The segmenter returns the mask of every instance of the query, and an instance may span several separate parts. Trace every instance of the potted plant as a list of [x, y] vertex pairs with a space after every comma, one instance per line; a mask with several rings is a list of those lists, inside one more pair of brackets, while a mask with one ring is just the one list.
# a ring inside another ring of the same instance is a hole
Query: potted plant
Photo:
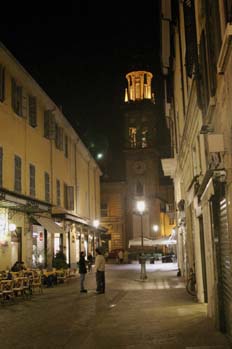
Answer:
[[53, 261], [52, 266], [57, 269], [67, 269], [68, 267], [68, 265], [66, 261], [66, 256], [62, 251], [58, 251], [55, 255], [53, 259]]

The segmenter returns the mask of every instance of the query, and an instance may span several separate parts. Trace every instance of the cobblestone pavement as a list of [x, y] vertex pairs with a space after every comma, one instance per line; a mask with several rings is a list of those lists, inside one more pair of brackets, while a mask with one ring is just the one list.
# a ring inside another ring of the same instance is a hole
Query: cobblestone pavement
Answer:
[[139, 280], [140, 264], [122, 265], [107, 265], [106, 276], [106, 294], [95, 295], [95, 277], [94, 270], [87, 275], [85, 286], [89, 289], [87, 294], [79, 292], [79, 280], [77, 279], [50, 289], [45, 288], [43, 294], [34, 294], [31, 300], [25, 300], [17, 299], [15, 304], [7, 304], [0, 307], [0, 349], [7, 349], [15, 348], [20, 349], [61, 349], [99, 349], [146, 349], [150, 348], [161, 349], [215, 349], [230, 348], [226, 338], [220, 333], [214, 330], [213, 324], [206, 317], [206, 305], [196, 303], [194, 299], [186, 293], [184, 284], [180, 278], [176, 277], [177, 269], [176, 264], [161, 264], [147, 265], [148, 280], [143, 282]]

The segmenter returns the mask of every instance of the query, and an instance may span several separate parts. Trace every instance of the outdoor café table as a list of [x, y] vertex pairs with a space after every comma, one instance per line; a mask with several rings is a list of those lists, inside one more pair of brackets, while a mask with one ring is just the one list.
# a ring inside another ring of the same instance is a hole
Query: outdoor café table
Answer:
[[56, 271], [43, 271], [42, 277], [43, 275], [43, 281], [45, 285], [46, 283], [47, 287], [52, 287], [57, 284], [57, 276]]

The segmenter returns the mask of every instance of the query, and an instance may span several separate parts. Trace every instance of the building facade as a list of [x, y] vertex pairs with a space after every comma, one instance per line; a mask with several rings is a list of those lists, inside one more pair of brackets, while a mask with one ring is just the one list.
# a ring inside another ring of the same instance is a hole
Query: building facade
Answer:
[[[124, 177], [122, 181], [111, 181], [109, 177], [106, 181], [102, 180], [101, 189], [102, 221], [110, 233], [110, 237], [109, 249], [121, 248], [127, 249], [139, 240], [143, 244], [141, 239], [145, 238], [155, 240], [163, 236], [168, 236], [172, 235], [175, 222], [173, 200], [173, 185], [171, 181], [165, 180], [162, 171], [159, 144], [157, 134], [159, 131], [159, 119], [163, 116], [158, 111], [155, 102], [154, 94], [152, 90], [152, 82], [153, 74], [145, 70], [130, 70], [126, 76], [127, 86], [125, 93], [124, 102], [122, 106], [123, 124], [121, 137], [123, 145], [121, 166], [124, 168]], [[138, 201], [145, 201], [145, 210], [141, 216], [137, 208]]]
[[100, 218], [100, 180], [101, 172], [98, 166], [82, 142], [61, 111], [5, 47], [1, 43], [0, 48], [0, 269], [9, 269], [16, 260], [23, 260], [28, 267], [51, 267], [54, 255], [60, 250], [64, 251], [69, 266], [75, 268], [81, 250], [94, 252], [94, 247], [100, 244], [100, 230], [93, 226], [93, 221]]
[[101, 184], [101, 224], [107, 229], [107, 233], [102, 238], [102, 245], [104, 245], [103, 241], [105, 237], [105, 251], [111, 251], [117, 249], [127, 249], [126, 245], [125, 236], [125, 198], [126, 200], [125, 191], [126, 187], [124, 182], [106, 182], [102, 181]]
[[232, 315], [232, 297], [231, 260], [232, 256], [231, 235], [231, 144], [231, 110], [232, 62], [230, 41], [232, 36], [231, 23], [232, 6], [231, 1], [209, 0], [192, 1], [167, 1], [161, 1], [162, 53], [162, 62], [165, 85], [165, 106], [167, 123], [171, 131], [174, 154], [172, 158], [163, 159], [162, 163], [165, 174], [173, 178], [177, 211], [178, 235], [178, 262], [183, 275], [187, 278], [192, 267], [196, 274], [197, 297], [199, 301], [207, 303], [208, 315], [214, 320], [216, 327], [232, 338], [232, 329], [231, 325]]

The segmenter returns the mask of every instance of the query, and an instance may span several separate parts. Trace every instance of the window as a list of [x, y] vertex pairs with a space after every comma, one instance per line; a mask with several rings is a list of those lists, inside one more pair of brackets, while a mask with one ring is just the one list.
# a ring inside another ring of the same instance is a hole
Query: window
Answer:
[[62, 150], [63, 150], [63, 128], [59, 126], [57, 125], [59, 124], [55, 124], [55, 144], [57, 149]]
[[1, 64], [0, 67], [0, 101], [3, 102], [5, 98], [5, 70], [3, 66]]
[[11, 85], [12, 89], [12, 93], [11, 97], [12, 107], [14, 111], [17, 115], [22, 116], [22, 87], [16, 84], [16, 82], [12, 77]]
[[226, 17], [226, 21], [230, 23], [232, 22], [232, 1], [230, 0], [224, 0], [224, 4]]
[[14, 190], [17, 192], [21, 192], [22, 188], [21, 183], [21, 168], [22, 166], [21, 162], [21, 158], [19, 156], [15, 156], [14, 163], [15, 167], [14, 165], [15, 172], [14, 181]]
[[129, 143], [131, 148], [136, 148], [136, 134], [137, 132], [136, 127], [129, 127]]
[[195, 16], [194, 1], [192, 0], [184, 0], [183, 4], [184, 14], [185, 33], [186, 45], [186, 57], [185, 55], [186, 67], [187, 75], [191, 78], [193, 74], [196, 69], [197, 61], [197, 40], [196, 31]]
[[28, 102], [29, 112], [29, 125], [32, 127], [36, 127], [37, 125], [37, 107], [36, 98], [32, 96], [29, 96]]
[[136, 186], [136, 195], [141, 196], [145, 195], [144, 194], [144, 188], [143, 184], [139, 181], [137, 181]]
[[174, 212], [174, 208], [173, 204], [166, 204], [166, 212]]
[[49, 202], [50, 200], [50, 180], [49, 175], [46, 171], [45, 173], [45, 178], [44, 176], [45, 180], [45, 201]]
[[60, 206], [61, 204], [61, 202], [60, 193], [61, 195], [60, 190], [60, 182], [57, 178], [56, 182], [56, 186], [57, 198], [57, 206]]
[[3, 181], [2, 179], [3, 175], [3, 149], [4, 148], [0, 147], [0, 187], [2, 187]]
[[148, 146], [147, 139], [148, 131], [147, 127], [144, 127], [141, 133], [141, 146], [142, 148], [146, 148]]
[[140, 99], [141, 98], [140, 94], [141, 90], [140, 80], [136, 79], [135, 88], [135, 97], [136, 99]]
[[144, 74], [144, 84], [147, 84], [147, 74]]
[[207, 65], [206, 50], [205, 33], [203, 30], [201, 35], [200, 42], [200, 71], [202, 78], [201, 85], [201, 93], [202, 105], [204, 114], [206, 114], [208, 106], [210, 96], [209, 95], [209, 82]]
[[30, 195], [30, 196], [35, 197], [35, 166], [31, 164], [29, 166], [30, 185], [30, 189], [29, 187]]
[[55, 133], [55, 118], [51, 110], [46, 110], [44, 113], [44, 137], [48, 139], [54, 139]]
[[65, 135], [65, 157], [68, 158], [68, 137], [69, 136]]
[[107, 217], [108, 215], [108, 207], [107, 203], [101, 203], [101, 217]]
[[64, 207], [68, 210], [74, 210], [74, 188], [73, 186], [69, 186], [65, 184], [64, 185]]
[[205, 0], [205, 6], [206, 15], [205, 17], [206, 21], [205, 25], [206, 29], [206, 50], [208, 66], [209, 81], [210, 95], [213, 96], [215, 95], [217, 83], [217, 62], [220, 51], [221, 45], [221, 38], [220, 19], [218, 18], [219, 10], [218, 5], [218, 1]]

